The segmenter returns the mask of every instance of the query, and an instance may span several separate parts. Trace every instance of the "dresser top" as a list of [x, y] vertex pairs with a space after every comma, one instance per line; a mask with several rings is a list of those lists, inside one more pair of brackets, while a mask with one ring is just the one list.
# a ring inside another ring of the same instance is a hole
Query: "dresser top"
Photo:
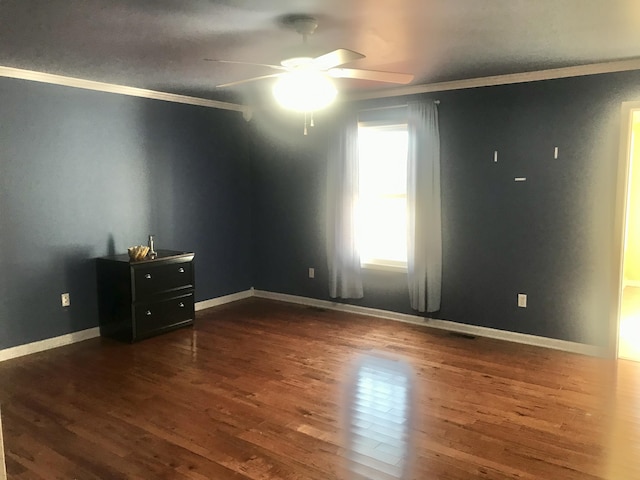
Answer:
[[147, 258], [140, 260], [132, 261], [127, 253], [100, 257], [99, 260], [104, 260], [127, 263], [138, 265], [139, 264], [145, 264], [162, 261], [177, 259], [188, 261], [194, 258], [194, 252], [188, 252], [169, 250], [157, 250], [157, 256], [153, 259], [147, 257]]

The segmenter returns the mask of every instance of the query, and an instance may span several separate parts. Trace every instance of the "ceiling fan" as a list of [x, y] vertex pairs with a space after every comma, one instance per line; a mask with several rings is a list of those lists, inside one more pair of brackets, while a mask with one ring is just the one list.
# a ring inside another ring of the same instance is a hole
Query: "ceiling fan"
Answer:
[[[220, 63], [250, 65], [266, 67], [278, 72], [217, 85], [218, 89], [270, 78], [279, 78], [278, 82], [274, 87], [274, 94], [283, 106], [296, 110], [305, 111], [312, 111], [323, 107], [332, 101], [337, 93], [330, 79], [337, 78], [355, 79], [398, 84], [409, 84], [413, 79], [413, 75], [409, 74], [392, 72], [347, 68], [343, 68], [342, 65], [364, 58], [363, 54], [348, 49], [340, 48], [319, 56], [313, 57], [303, 54], [284, 59], [277, 65], [229, 60], [205, 59]], [[306, 44], [308, 36], [314, 33], [318, 25], [317, 20], [313, 17], [305, 15], [294, 15], [286, 18], [284, 23], [294, 29], [303, 36], [303, 44]], [[299, 89], [298, 99], [292, 99], [293, 94]], [[315, 95], [309, 95], [312, 90]], [[324, 94], [319, 93], [324, 90]]]

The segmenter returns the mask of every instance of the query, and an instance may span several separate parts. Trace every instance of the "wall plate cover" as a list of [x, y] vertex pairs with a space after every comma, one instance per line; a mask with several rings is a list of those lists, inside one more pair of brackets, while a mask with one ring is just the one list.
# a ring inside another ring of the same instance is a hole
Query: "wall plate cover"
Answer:
[[527, 306], [527, 295], [525, 294], [518, 294], [518, 307], [522, 308], [526, 308]]

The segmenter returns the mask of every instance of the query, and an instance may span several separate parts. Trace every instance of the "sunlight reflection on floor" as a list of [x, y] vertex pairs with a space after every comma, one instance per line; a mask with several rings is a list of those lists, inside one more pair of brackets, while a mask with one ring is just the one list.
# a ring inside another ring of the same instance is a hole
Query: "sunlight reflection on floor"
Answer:
[[352, 376], [350, 408], [348, 414], [349, 436], [348, 443], [350, 450], [348, 467], [355, 478], [365, 478], [373, 480], [405, 479], [409, 471], [410, 427], [412, 420], [411, 402], [412, 392], [412, 369], [406, 362], [370, 355], [362, 358], [357, 362]]

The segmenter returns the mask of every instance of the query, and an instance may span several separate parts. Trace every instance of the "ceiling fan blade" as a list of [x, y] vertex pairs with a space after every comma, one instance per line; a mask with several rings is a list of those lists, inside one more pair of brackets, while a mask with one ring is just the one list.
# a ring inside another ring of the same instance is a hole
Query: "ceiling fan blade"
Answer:
[[234, 61], [225, 60], [211, 59], [203, 59], [206, 61], [210, 61], [220, 63], [235, 64], [246, 65], [266, 67], [279, 70], [286, 70], [288, 69], [280, 65], [276, 65], [257, 63], [250, 62]]
[[238, 85], [244, 83], [256, 81], [268, 78], [277, 77], [283, 75], [280, 73], [274, 73], [276, 74], [272, 74], [255, 77], [250, 78], [218, 85], [215, 87], [220, 88], [221, 88]]
[[331, 77], [338, 78], [346, 78], [367, 80], [390, 83], [403, 84], [408, 84], [413, 80], [414, 75], [410, 74], [391, 72], [358, 69], [338, 68], [332, 68], [327, 72]]
[[341, 48], [317, 57], [312, 60], [312, 65], [322, 70], [326, 70], [335, 67], [360, 59], [365, 58], [365, 55], [359, 53], [351, 50]]

